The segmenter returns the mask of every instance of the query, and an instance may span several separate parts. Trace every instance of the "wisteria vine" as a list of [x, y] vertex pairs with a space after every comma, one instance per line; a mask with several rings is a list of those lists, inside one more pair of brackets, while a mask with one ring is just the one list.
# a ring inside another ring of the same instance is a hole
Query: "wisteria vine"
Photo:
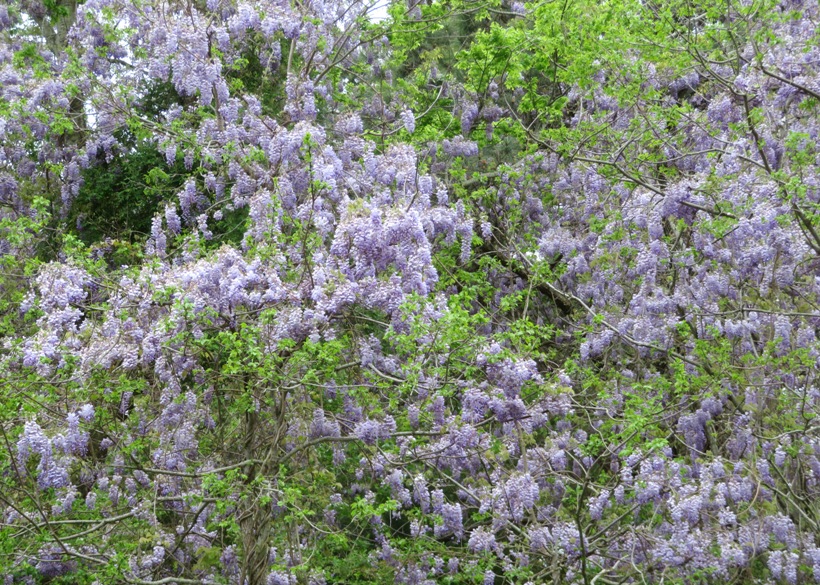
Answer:
[[15, 0], [0, 8], [0, 429], [0, 569], [7, 583], [263, 584], [438, 583], [820, 583], [820, 392], [817, 381], [820, 311], [819, 55], [817, 3], [788, 0], [701, 2], [393, 2], [386, 17], [368, 2], [58, 0]]

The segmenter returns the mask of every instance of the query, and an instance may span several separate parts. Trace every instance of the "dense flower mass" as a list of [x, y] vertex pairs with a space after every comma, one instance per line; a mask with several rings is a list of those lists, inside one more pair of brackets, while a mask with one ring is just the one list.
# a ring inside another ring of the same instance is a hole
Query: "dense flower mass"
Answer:
[[408, 584], [820, 583], [820, 339], [820, 58], [817, 3], [792, 0], [661, 2], [571, 0], [559, 3], [445, 0], [397, 2], [319, 1], [12, 0], [0, 8], [0, 500], [0, 570], [6, 583]]

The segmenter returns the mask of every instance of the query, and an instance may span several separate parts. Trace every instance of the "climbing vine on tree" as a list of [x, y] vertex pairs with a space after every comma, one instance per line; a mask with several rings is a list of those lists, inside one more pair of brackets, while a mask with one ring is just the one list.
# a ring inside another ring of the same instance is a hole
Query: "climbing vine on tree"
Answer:
[[0, 566], [6, 583], [263, 584], [810, 583], [820, 581], [820, 445], [818, 363], [820, 218], [817, 145], [819, 94], [818, 4], [796, 0], [720, 0], [515, 2], [458, 0], [392, 3], [385, 10], [366, 2], [59, 0], [14, 0], [0, 7]]

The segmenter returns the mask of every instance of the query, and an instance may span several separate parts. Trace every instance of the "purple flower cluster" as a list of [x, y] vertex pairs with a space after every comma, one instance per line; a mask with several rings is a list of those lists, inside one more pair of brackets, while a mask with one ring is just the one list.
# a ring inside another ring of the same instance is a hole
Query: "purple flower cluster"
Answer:
[[456, 136], [451, 140], [446, 138], [442, 143], [442, 149], [445, 154], [455, 157], [472, 157], [478, 155], [478, 147], [477, 143], [465, 139], [460, 136]]

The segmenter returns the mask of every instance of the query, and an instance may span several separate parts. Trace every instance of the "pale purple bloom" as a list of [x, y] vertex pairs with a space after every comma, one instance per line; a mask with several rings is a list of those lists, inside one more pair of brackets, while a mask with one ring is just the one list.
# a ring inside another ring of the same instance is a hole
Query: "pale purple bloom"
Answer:
[[488, 552], [494, 550], [497, 546], [495, 534], [483, 527], [479, 527], [472, 531], [467, 545], [469, 550], [473, 552]]

